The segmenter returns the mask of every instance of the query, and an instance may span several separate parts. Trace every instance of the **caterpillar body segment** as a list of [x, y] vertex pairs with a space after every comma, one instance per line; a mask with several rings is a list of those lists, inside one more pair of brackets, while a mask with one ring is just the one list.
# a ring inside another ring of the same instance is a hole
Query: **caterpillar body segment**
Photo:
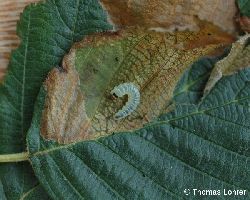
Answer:
[[111, 92], [111, 94], [117, 96], [117, 97], [121, 97], [125, 95], [128, 95], [128, 100], [126, 104], [122, 107], [122, 109], [117, 112], [114, 117], [117, 120], [123, 119], [124, 118], [131, 114], [134, 110], [135, 111], [138, 106], [140, 102], [140, 93], [138, 88], [132, 83], [124, 83], [114, 87], [114, 88]]

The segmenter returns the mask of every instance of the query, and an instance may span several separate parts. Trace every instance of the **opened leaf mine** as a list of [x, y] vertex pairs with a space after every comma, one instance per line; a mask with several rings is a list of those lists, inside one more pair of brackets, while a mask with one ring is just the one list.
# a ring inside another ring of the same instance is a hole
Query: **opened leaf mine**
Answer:
[[[191, 32], [161, 33], [139, 29], [129, 29], [124, 31], [103, 33], [90, 36], [81, 42], [76, 44], [68, 55], [64, 58], [63, 69], [54, 69], [50, 74], [46, 82], [47, 96], [41, 129], [42, 135], [47, 139], [52, 139], [61, 143], [68, 143], [77, 141], [83, 139], [89, 139], [98, 137], [118, 131], [131, 131], [140, 127], [156, 118], [159, 114], [165, 111], [168, 102], [171, 98], [175, 86], [182, 73], [194, 60], [203, 55], [220, 52], [218, 49], [227, 43], [233, 41], [230, 36], [218, 30], [212, 25], [207, 25], [204, 29], [197, 33]], [[128, 116], [121, 120], [116, 120], [114, 116], [127, 102], [127, 98], [126, 94], [123, 98], [116, 98], [110, 93], [114, 87], [122, 83], [132, 83], [139, 88], [141, 98], [138, 108]]]

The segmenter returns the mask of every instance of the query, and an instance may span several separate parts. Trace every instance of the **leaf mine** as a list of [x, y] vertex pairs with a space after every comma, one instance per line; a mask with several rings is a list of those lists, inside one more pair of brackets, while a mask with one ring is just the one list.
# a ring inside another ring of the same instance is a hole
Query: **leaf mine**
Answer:
[[66, 143], [81, 139], [87, 138], [92, 132], [90, 125], [90, 120], [86, 114], [86, 111], [84, 103], [84, 96], [79, 88], [79, 78], [78, 74], [74, 68], [67, 68], [67, 64], [64, 63], [65, 68], [62, 70], [55, 68], [51, 71], [45, 83], [45, 87], [47, 91], [46, 103], [43, 114], [43, 120], [41, 124], [41, 131], [44, 137], [51, 140], [55, 140], [61, 143]]
[[[55, 69], [51, 72], [45, 84], [48, 93], [44, 110], [41, 131], [44, 138], [48, 139], [52, 139], [60, 143], [70, 143], [82, 140], [86, 140], [98, 138], [119, 131], [131, 131], [143, 127], [143, 125], [157, 118], [162, 112], [166, 111], [166, 105], [172, 96], [174, 88], [178, 80], [187, 67], [195, 60], [201, 56], [220, 52], [219, 49], [232, 41], [232, 36], [219, 31], [210, 24], [198, 32], [190, 32], [162, 33], [136, 28], [115, 32], [109, 32], [92, 35], [86, 38], [81, 42], [74, 45], [69, 54], [64, 58], [63, 65], [63, 70]], [[115, 86], [126, 82], [130, 82], [138, 86], [141, 96], [140, 103], [135, 112], [123, 119], [117, 121], [113, 117], [118, 111], [127, 101], [126, 94], [123, 98], [113, 99], [110, 93]], [[213, 33], [208, 36], [208, 32]]]

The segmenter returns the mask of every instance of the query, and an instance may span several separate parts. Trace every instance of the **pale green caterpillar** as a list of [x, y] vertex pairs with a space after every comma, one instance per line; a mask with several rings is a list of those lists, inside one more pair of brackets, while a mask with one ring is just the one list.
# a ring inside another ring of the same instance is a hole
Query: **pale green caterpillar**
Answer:
[[123, 119], [124, 118], [131, 114], [134, 110], [135, 111], [138, 106], [140, 102], [140, 93], [137, 87], [132, 83], [124, 83], [114, 87], [114, 88], [111, 92], [112, 95], [119, 97], [121, 97], [125, 95], [128, 95], [128, 99], [127, 103], [123, 106], [123, 108], [116, 113], [114, 117], [117, 120]]

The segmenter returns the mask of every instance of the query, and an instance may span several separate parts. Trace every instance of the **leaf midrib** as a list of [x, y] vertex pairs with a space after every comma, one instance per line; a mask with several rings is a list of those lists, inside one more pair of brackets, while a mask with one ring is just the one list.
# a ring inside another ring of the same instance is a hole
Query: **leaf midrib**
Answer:
[[[192, 169], [198, 172], [206, 175], [210, 177], [219, 181], [221, 181], [227, 185], [230, 186], [236, 187], [243, 190], [243, 189], [248, 191], [248, 190], [237, 185], [235, 185], [217, 177], [207, 173], [193, 166], [188, 164], [184, 161], [178, 157], [175, 156], [166, 151], [156, 144], [144, 138], [140, 135], [137, 135], [137, 136], [142, 138], [143, 139], [147, 142], [153, 145], [165, 153], [166, 153], [170, 156], [178, 160], [185, 165], [191, 169]], [[123, 160], [133, 167], [138, 171], [141, 172], [141, 170], [139, 169], [133, 164], [128, 160], [123, 157], [121, 157], [118, 153], [108, 146], [104, 145], [102, 142], [96, 141], [95, 142], [107, 148], [122, 159]], [[156, 182], [157, 184], [158, 185], [168, 192], [175, 196], [176, 194], [178, 197], [178, 194], [173, 193], [173, 192], [166, 188], [162, 185]], [[78, 157], [77, 154], [69, 149], [65, 149], [70, 151], [75, 154], [74, 155]], [[152, 177], [147, 176], [151, 181], [155, 181], [154, 180], [150, 178]], [[49, 156], [53, 159], [50, 154], [47, 155]], [[188, 131], [186, 130], [182, 130], [186, 132]], [[92, 169], [91, 170], [95, 173]], [[108, 185], [112, 188], [109, 184]], [[84, 163], [85, 165], [87, 164], [85, 163]]]
[[25, 95], [24, 97], [25, 93], [26, 77], [26, 70], [27, 58], [28, 46], [29, 42], [30, 28], [30, 18], [31, 12], [29, 12], [28, 19], [27, 36], [27, 40], [25, 44], [25, 49], [24, 58], [23, 69], [22, 86], [21, 104], [21, 109], [20, 107], [21, 113], [21, 130], [22, 136], [23, 138], [25, 134], [24, 133], [24, 101]]
[[[63, 175], [65, 174], [59, 166], [61, 166], [57, 164], [56, 159], [54, 159], [51, 155], [50, 157], [53, 161], [56, 166], [60, 171], [62, 174], [66, 179], [66, 180], [69, 184], [71, 186], [75, 189], [73, 190], [76, 191], [81, 197], [81, 198], [85, 199], [84, 198], [82, 195], [77, 189], [74, 185], [72, 185], [66, 176], [67, 175]], [[75, 156], [81, 160], [84, 165], [96, 175], [96, 177], [100, 178], [85, 162], [80, 159], [80, 157], [76, 155], [76, 153], [67, 149], [69, 151], [75, 155]], [[124, 198], [109, 185], [105, 180], [101, 179], [103, 182], [105, 184], [112, 189], [112, 191], [116, 194], [121, 197], [121, 199], [125, 200], [125, 198]]]
[[37, 189], [40, 185], [39, 184], [33, 187], [29, 190], [27, 192], [23, 193], [19, 200], [23, 200], [31, 193]]
[[[250, 97], [248, 96], [243, 98], [237, 99], [235, 99], [226, 103], [211, 108], [198, 111], [189, 113], [183, 116], [170, 119], [170, 120], [157, 121], [148, 125], [145, 125], [144, 128], [148, 128], [159, 125], [171, 125], [170, 122], [180, 120], [184, 118], [196, 115], [203, 114], [210, 111], [235, 103], [245, 100], [250, 99]], [[30, 153], [30, 158], [35, 156], [47, 154], [57, 150], [66, 149], [83, 142], [92, 141], [90, 140], [81, 140], [79, 141], [65, 145], [60, 146], [52, 148], [46, 150], [38, 151], [34, 153]], [[247, 156], [240, 154], [229, 149], [227, 149], [227, 150], [240, 156], [242, 156], [248, 158]], [[226, 148], [212, 141], [209, 141], [212, 143], [221, 147]], [[100, 138], [95, 138], [97, 139], [91, 140], [94, 141]], [[132, 130], [135, 131], [141, 130], [139, 129], [137, 130]], [[108, 137], [106, 136], [101, 136], [104, 137]], [[233, 121], [232, 123], [234, 123]]]

